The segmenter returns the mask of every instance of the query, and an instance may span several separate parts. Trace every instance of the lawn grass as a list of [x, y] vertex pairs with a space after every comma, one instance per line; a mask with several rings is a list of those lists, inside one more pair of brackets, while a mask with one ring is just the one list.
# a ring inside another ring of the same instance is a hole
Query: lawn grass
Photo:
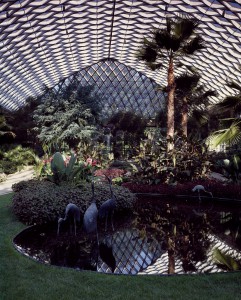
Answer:
[[0, 300], [11, 299], [37, 300], [84, 299], [82, 300], [113, 299], [127, 300], [136, 299], [198, 299], [223, 299], [227, 300], [241, 299], [241, 273], [203, 275], [155, 276], [138, 276], [106, 275], [85, 271], [81, 272], [69, 269], [43, 265], [35, 262], [22, 255], [15, 250], [12, 244], [13, 237], [26, 226], [17, 221], [11, 211], [11, 199], [12, 195], [10, 194], [4, 196], [0, 196]]

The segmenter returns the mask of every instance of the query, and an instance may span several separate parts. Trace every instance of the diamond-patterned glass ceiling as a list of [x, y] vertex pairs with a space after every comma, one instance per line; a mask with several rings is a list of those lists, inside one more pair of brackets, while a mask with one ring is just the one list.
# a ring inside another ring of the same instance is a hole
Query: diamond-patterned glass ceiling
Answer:
[[118, 111], [134, 111], [145, 117], [150, 118], [155, 117], [158, 111], [164, 108], [164, 100], [160, 91], [158, 91], [158, 85], [152, 80], [139, 72], [116, 61], [101, 61], [89, 67], [87, 67], [63, 80], [58, 83], [51, 91], [51, 97], [55, 98], [56, 95], [70, 84], [74, 84], [76, 86], [90, 86], [94, 87], [94, 91], [98, 93], [99, 97], [100, 105], [102, 109], [102, 113], [105, 117], [109, 116]]
[[[240, 82], [241, 76], [240, 66], [241, 60], [241, 0], [232, 1], [214, 0], [99, 0], [93, 1], [75, 0], [1, 0], [0, 5], [0, 51], [1, 55], [0, 68], [0, 104], [13, 110], [24, 104], [27, 97], [40, 95], [43, 85], [50, 87], [56, 85], [59, 81], [84, 68], [104, 59], [114, 59], [141, 72], [152, 78], [160, 85], [166, 84], [166, 70], [154, 72], [146, 69], [143, 63], [136, 60], [135, 54], [143, 36], [148, 36], [152, 28], [165, 28], [165, 17], [183, 14], [189, 14], [200, 20], [199, 30], [207, 44], [207, 48], [203, 50], [193, 58], [184, 58], [183, 63], [188, 66], [195, 66], [202, 76], [202, 83], [209, 88], [218, 90], [221, 97], [235, 92], [224, 85], [227, 79]], [[184, 71], [180, 69], [178, 73]]]

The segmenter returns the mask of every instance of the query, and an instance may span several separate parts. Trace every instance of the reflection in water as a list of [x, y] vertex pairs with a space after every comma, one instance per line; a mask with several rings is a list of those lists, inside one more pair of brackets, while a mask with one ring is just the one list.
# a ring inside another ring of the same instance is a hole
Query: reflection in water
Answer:
[[[141, 271], [145, 269], [155, 261], [159, 257], [162, 250], [160, 244], [156, 240], [152, 239], [142, 238], [138, 230], [132, 230], [126, 229], [105, 238], [105, 244], [111, 245], [112, 249], [116, 262], [116, 267], [113, 273], [120, 274], [136, 274]], [[109, 266], [100, 260], [98, 266], [98, 272], [110, 272]]]
[[18, 250], [40, 261], [51, 264], [108, 273], [123, 274], [160, 274], [207, 273], [228, 271], [236, 268], [240, 268], [241, 256], [240, 215], [238, 206], [233, 211], [227, 210], [222, 207], [214, 211], [213, 206], [205, 203], [201, 207], [192, 203], [180, 203], [149, 198], [139, 202], [133, 215], [122, 223], [122, 218], [120, 215], [118, 229], [115, 233], [99, 231], [99, 247], [95, 235], [85, 235], [82, 231], [76, 236], [69, 237], [66, 233], [56, 238], [56, 229], [48, 225], [44, 226], [35, 226], [21, 233], [15, 238], [14, 242]]

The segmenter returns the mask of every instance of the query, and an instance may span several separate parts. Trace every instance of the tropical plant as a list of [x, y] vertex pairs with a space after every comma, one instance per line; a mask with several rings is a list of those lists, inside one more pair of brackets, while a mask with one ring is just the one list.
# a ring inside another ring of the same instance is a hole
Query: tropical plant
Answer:
[[11, 139], [12, 141], [16, 136], [17, 135], [13, 132], [13, 128], [9, 123], [9, 115], [10, 113], [5, 110], [5, 109], [0, 106], [0, 137], [1, 141], [3, 141], [3, 137], [7, 137]]
[[226, 117], [221, 119], [222, 125], [223, 128], [217, 130], [211, 133], [211, 134], [206, 141], [214, 147], [223, 144], [227, 144], [231, 146], [238, 144], [241, 140], [241, 122], [240, 118], [241, 110], [241, 87], [238, 83], [234, 82], [228, 82], [227, 85], [229, 87], [236, 90], [236, 96], [229, 96], [225, 97], [222, 101], [214, 105], [213, 111], [218, 112], [221, 117], [225, 116]]
[[228, 157], [219, 161], [215, 161], [217, 165], [219, 162], [219, 166], [222, 170], [222, 174], [227, 178], [231, 180], [233, 181], [231, 182], [238, 182], [240, 181], [241, 167], [241, 163], [240, 156], [236, 154], [235, 154]]
[[205, 113], [207, 109], [206, 107], [209, 103], [209, 97], [216, 95], [215, 91], [211, 90], [205, 91], [203, 86], [199, 84], [201, 77], [196, 73], [192, 74], [184, 73], [179, 76], [175, 79], [176, 87], [176, 92], [175, 96], [176, 102], [177, 112], [180, 111], [181, 127], [181, 134], [187, 138], [188, 134], [188, 119], [192, 113], [195, 115], [195, 119], [199, 120], [199, 124], [202, 124], [208, 121], [207, 116], [205, 119]]
[[51, 170], [53, 174], [54, 175], [51, 175], [47, 176], [48, 179], [56, 183], [59, 183], [64, 180], [66, 181], [70, 181], [70, 179], [73, 179], [74, 175], [73, 171], [74, 165], [76, 161], [76, 157], [72, 152], [70, 159], [67, 161], [64, 160], [64, 158], [61, 153], [57, 152], [53, 155], [53, 157], [51, 161]]
[[133, 112], [129, 111], [125, 112], [126, 111], [120, 111], [111, 116], [107, 122], [107, 126], [111, 129], [111, 132], [113, 136], [113, 150], [115, 158], [118, 158], [125, 154], [125, 149], [127, 148], [131, 157], [136, 152], [136, 148], [139, 144], [142, 136], [143, 138], [145, 128], [147, 124], [147, 120]]
[[178, 183], [189, 182], [199, 179], [205, 179], [209, 173], [212, 162], [212, 155], [208, 151], [208, 147], [201, 141], [193, 143], [184, 140], [180, 137], [176, 137], [175, 142], [175, 148], [170, 152], [164, 151], [161, 142], [159, 146], [159, 151], [148, 153], [146, 151], [145, 156], [139, 156], [137, 163], [139, 167], [137, 172], [136, 172], [130, 177], [130, 181], [138, 183], [153, 185], [157, 185], [161, 183], [165, 183], [175, 185]]
[[25, 166], [32, 165], [34, 165], [38, 158], [32, 149], [28, 148], [25, 148], [20, 145], [16, 146], [17, 145], [12, 145], [12, 146], [9, 150], [9, 146], [6, 152], [3, 147], [3, 151], [0, 151], [0, 159], [1, 159], [0, 163], [0, 167], [4, 173], [9, 174], [15, 173], [16, 172], [20, 170]]
[[36, 174], [39, 179], [46, 179], [58, 185], [62, 185], [67, 183], [67, 182], [78, 185], [81, 182], [86, 181], [90, 181], [93, 174], [97, 167], [97, 161], [89, 158], [85, 161], [78, 159], [76, 154], [72, 152], [71, 155], [63, 154], [57, 151], [54, 155], [48, 158], [47, 156], [37, 162], [35, 169]]
[[39, 103], [38, 98], [28, 97], [26, 100], [25, 105], [19, 108], [15, 111], [11, 111], [11, 117], [9, 121], [12, 127], [15, 134], [16, 134], [15, 143], [17, 143], [25, 147], [30, 147], [34, 149], [35, 150], [36, 140], [36, 132], [33, 131], [34, 125], [35, 127], [33, 120], [33, 112], [36, 108]]
[[80, 141], [85, 142], [91, 140], [92, 136], [96, 131], [96, 127], [94, 125], [96, 122], [96, 117], [93, 113], [94, 109], [88, 106], [88, 103], [92, 103], [98, 101], [98, 97], [94, 93], [92, 87], [78, 87], [77, 91], [72, 86], [56, 95], [51, 93], [44, 96], [35, 111], [33, 117], [36, 125], [35, 130], [41, 143], [52, 144], [57, 144], [59, 151], [63, 142], [67, 143], [71, 147], [76, 147]]
[[182, 17], [175, 19], [171, 19], [167, 17], [166, 20], [166, 29], [156, 29], [153, 31], [150, 39], [144, 38], [143, 40], [143, 44], [139, 50], [137, 55], [137, 59], [145, 61], [146, 65], [153, 70], [161, 69], [167, 61], [168, 72], [167, 73], [167, 87], [168, 91], [167, 106], [167, 129], [166, 136], [168, 141], [167, 146], [167, 151], [172, 150], [173, 146], [174, 128], [174, 106], [175, 84], [175, 79], [174, 74], [175, 64], [182, 56], [193, 55], [195, 52], [204, 48], [204, 43], [202, 37], [194, 32], [199, 24], [197, 20], [189, 17]]
[[226, 267], [228, 270], [235, 271], [240, 269], [240, 266], [238, 262], [229, 255], [227, 254], [222, 253], [218, 248], [215, 248], [213, 251], [213, 257], [216, 262], [217, 263], [222, 265]]

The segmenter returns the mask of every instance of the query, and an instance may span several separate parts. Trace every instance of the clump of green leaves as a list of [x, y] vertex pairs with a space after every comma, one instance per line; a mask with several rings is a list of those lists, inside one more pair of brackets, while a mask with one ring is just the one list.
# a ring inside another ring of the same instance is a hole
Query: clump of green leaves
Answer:
[[233, 271], [240, 270], [240, 267], [238, 262], [229, 255], [227, 254], [222, 253], [218, 248], [215, 248], [213, 251], [213, 256], [216, 263], [220, 264], [226, 268], [227, 269]]
[[5, 152], [3, 147], [0, 151], [0, 170], [6, 174], [11, 174], [22, 169], [23, 167], [28, 165], [32, 165], [35, 163], [36, 157], [35, 153], [29, 148], [25, 148], [20, 145], [16, 146], [17, 145], [13, 145], [11, 148], [6, 151]]
[[94, 103], [98, 103], [98, 97], [94, 92], [92, 87], [83, 87], [72, 84], [56, 94], [50, 92], [44, 95], [33, 114], [33, 118], [36, 125], [35, 130], [41, 143], [54, 144], [59, 146], [63, 143], [67, 143], [70, 147], [75, 147], [80, 141], [84, 142], [90, 140], [96, 131], [95, 125], [97, 118], [94, 108], [95, 106], [97, 113], [99, 109], [98, 105], [94, 106]]
[[[89, 183], [85, 183], [76, 187], [68, 183], [64, 183], [61, 185], [57, 185], [49, 181], [31, 180], [27, 182], [20, 182], [12, 186], [15, 193], [13, 199], [13, 211], [20, 221], [26, 224], [40, 224], [57, 221], [58, 217], [64, 215], [65, 208], [68, 203], [73, 203], [78, 206], [82, 215], [90, 204], [92, 195], [91, 184]], [[117, 211], [129, 210], [133, 207], [135, 200], [135, 195], [131, 193], [128, 189], [118, 186], [114, 186], [113, 190], [117, 197]], [[95, 189], [96, 202], [98, 207], [110, 197], [109, 184], [96, 184]]]

